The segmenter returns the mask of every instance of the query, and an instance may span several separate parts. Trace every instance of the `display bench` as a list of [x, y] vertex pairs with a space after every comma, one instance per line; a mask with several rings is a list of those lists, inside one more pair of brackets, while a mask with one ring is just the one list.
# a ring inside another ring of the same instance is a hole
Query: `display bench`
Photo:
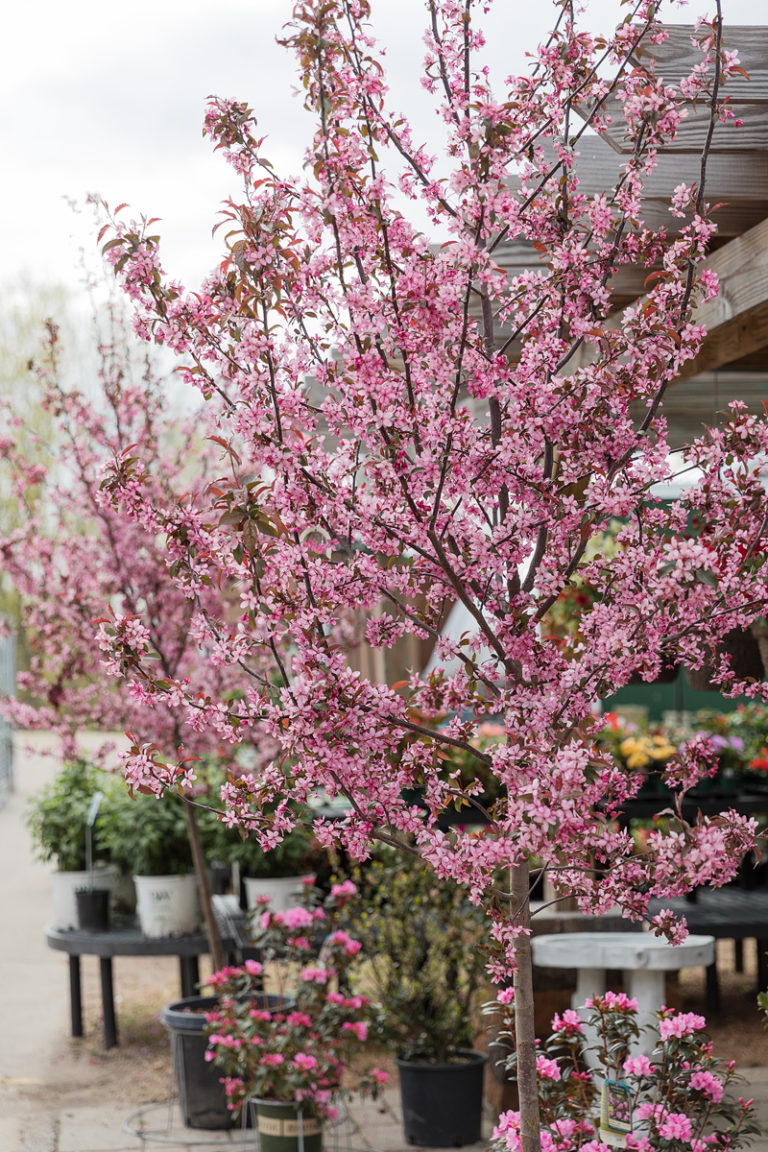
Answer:
[[[105, 1049], [109, 1049], [119, 1044], [114, 998], [113, 960], [116, 957], [142, 957], [177, 956], [179, 960], [181, 997], [196, 995], [199, 979], [199, 957], [209, 952], [207, 936], [203, 932], [173, 937], [151, 938], [143, 936], [138, 925], [129, 924], [101, 932], [72, 930], [66, 931], [49, 928], [45, 933], [47, 943], [50, 948], [67, 953], [69, 958], [71, 1032], [73, 1037], [83, 1036], [81, 968], [81, 957], [91, 955], [99, 958], [104, 1040]], [[231, 952], [234, 945], [229, 937], [222, 940], [225, 952]]]
[[[716, 889], [697, 889], [695, 902], [682, 897], [667, 900], [651, 899], [648, 914], [654, 915], [669, 908], [686, 921], [690, 932], [708, 934], [717, 939], [733, 939], [737, 947], [737, 971], [739, 963], [743, 941], [752, 938], [756, 940], [757, 956], [757, 992], [768, 989], [768, 891], [764, 888], [750, 890], [733, 886]], [[707, 969], [707, 1005], [709, 1013], [718, 1013], [721, 1006], [716, 964]]]

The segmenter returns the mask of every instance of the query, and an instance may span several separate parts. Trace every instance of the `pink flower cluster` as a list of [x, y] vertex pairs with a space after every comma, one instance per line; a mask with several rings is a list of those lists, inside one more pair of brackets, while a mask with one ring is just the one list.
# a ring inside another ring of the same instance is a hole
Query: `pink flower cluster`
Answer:
[[[598, 1080], [619, 1081], [629, 1094], [623, 1119], [633, 1126], [626, 1136], [626, 1147], [633, 1152], [668, 1152], [672, 1144], [680, 1152], [705, 1152], [714, 1147], [735, 1149], [753, 1133], [751, 1101], [729, 1099], [725, 1092], [734, 1075], [733, 1063], [717, 1060], [703, 1032], [704, 1020], [694, 1013], [674, 1013], [664, 1007], [659, 1013], [657, 1042], [650, 1056], [635, 1053], [637, 1005], [625, 996], [611, 993], [593, 999], [584, 1030], [580, 1014], [572, 1010], [553, 1018], [551, 1036], [538, 1045], [536, 1060], [542, 1122], [541, 1147], [552, 1152], [604, 1152], [601, 1093], [590, 1071], [584, 1069], [584, 1049], [589, 1043]], [[521, 1152], [519, 1112], [502, 1113], [493, 1134], [492, 1152]], [[507, 1063], [514, 1068], [516, 1056]]]
[[678, 1014], [662, 1016], [659, 1022], [659, 1028], [662, 1041], [668, 1040], [672, 1037], [683, 1038], [705, 1028], [706, 1024], [704, 1017], [694, 1013], [678, 1013]]

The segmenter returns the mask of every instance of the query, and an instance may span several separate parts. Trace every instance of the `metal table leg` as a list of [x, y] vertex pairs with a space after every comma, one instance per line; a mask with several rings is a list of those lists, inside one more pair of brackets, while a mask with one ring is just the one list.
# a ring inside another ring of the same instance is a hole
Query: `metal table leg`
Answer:
[[180, 974], [181, 994], [183, 998], [194, 996], [198, 994], [199, 976], [199, 960], [198, 956], [179, 956], [180, 970]]
[[81, 980], [80, 955], [69, 955], [70, 997], [71, 1025], [71, 1033], [73, 1037], [83, 1037]]
[[706, 989], [707, 1009], [708, 1015], [719, 1015], [721, 1008], [720, 992], [716, 960], [705, 968], [706, 978]]
[[100, 968], [103, 1020], [104, 1044], [107, 1050], [118, 1045], [117, 1026], [114, 1003], [112, 957], [100, 957]]

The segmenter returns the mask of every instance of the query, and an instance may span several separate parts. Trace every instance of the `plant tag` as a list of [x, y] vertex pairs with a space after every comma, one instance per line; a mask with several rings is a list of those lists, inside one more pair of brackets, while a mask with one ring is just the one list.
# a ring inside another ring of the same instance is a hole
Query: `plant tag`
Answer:
[[[602, 1085], [601, 1094], [600, 1127], [601, 1133], [625, 1135], [632, 1131], [632, 1096], [629, 1086], [619, 1081], [605, 1080]], [[609, 1143], [617, 1143], [615, 1140]], [[623, 1145], [624, 1141], [619, 1142]]]
[[99, 810], [100, 805], [103, 798], [103, 793], [100, 791], [96, 791], [92, 797], [86, 819], [87, 826], [92, 827], [94, 823]]
[[303, 1119], [299, 1118], [286, 1118], [269, 1116], [259, 1112], [258, 1119], [258, 1129], [262, 1134], [271, 1136], [297, 1138], [301, 1135], [305, 1136], [316, 1135], [321, 1132], [321, 1125], [318, 1119], [309, 1117]]

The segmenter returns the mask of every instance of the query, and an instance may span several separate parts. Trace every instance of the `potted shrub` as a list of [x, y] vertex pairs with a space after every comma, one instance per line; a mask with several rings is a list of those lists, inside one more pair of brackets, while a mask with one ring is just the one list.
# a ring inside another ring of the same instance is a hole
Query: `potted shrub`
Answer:
[[107, 791], [113, 783], [112, 778], [94, 765], [82, 759], [75, 759], [66, 762], [53, 780], [31, 797], [26, 816], [38, 859], [56, 864], [56, 871], [52, 874], [53, 927], [68, 930], [78, 927], [76, 892], [92, 886], [110, 891], [118, 874], [104, 834], [104, 815], [102, 810], [97, 816], [92, 829], [93, 873], [86, 872], [86, 823], [93, 796], [100, 791]]
[[356, 909], [355, 931], [363, 946], [357, 976], [362, 986], [370, 987], [384, 1010], [383, 1034], [398, 1066], [405, 1138], [411, 1143], [432, 1147], [469, 1144], [480, 1139], [484, 1063], [488, 1057], [472, 1048], [477, 1029], [478, 998], [487, 958], [481, 947], [485, 918], [457, 886], [440, 880], [417, 858], [405, 858], [384, 848], [366, 868]]
[[[252, 1106], [262, 1152], [289, 1152], [291, 1148], [320, 1152], [323, 1121], [336, 1115], [334, 1099], [353, 1090], [349, 1077], [350, 1062], [377, 1028], [378, 1013], [367, 997], [348, 992], [347, 975], [362, 945], [336, 924], [344, 905], [355, 892], [355, 886], [348, 882], [333, 887], [324, 907], [311, 907], [311, 893], [305, 893], [305, 903], [282, 911], [262, 910], [255, 942], [262, 952], [263, 963], [250, 959], [241, 967], [226, 968], [212, 978], [220, 1002], [208, 1015], [209, 1056], [221, 1071], [230, 1109], [236, 1111], [248, 1100]], [[283, 1010], [254, 1007], [254, 998], [263, 997], [262, 977], [267, 970], [277, 982], [277, 992], [291, 1001]], [[354, 1090], [374, 1094], [387, 1079], [387, 1074], [375, 1068], [355, 1075]], [[318, 956], [313, 958], [312, 941], [319, 931], [324, 937]]]
[[[180, 1105], [185, 1125], [192, 1128], [210, 1130], [226, 1130], [235, 1126], [237, 1116], [223, 1087], [220, 1069], [210, 1062], [206, 1032], [209, 1017], [219, 1009], [219, 997], [213, 993], [185, 998], [165, 1006], [161, 1015], [162, 1022], [170, 1035], [173, 1067], [178, 1086]], [[250, 1008], [270, 1014], [276, 1014], [291, 1007], [292, 1002], [285, 997], [263, 993], [259, 984], [260, 966], [248, 959], [242, 970], [253, 978], [248, 998]], [[217, 973], [210, 982], [214, 984], [223, 977]]]
[[144, 935], [157, 937], [181, 934], [198, 930], [200, 923], [200, 910], [182, 798], [168, 794], [162, 797], [137, 793], [132, 798], [126, 794], [125, 801], [108, 805], [104, 815], [103, 838], [113, 860], [132, 873], [136, 889], [139, 922]]
[[244, 840], [225, 828], [232, 838], [228, 847], [228, 859], [237, 865], [244, 890], [246, 906], [250, 909], [256, 908], [260, 900], [269, 899], [272, 910], [283, 910], [299, 903], [304, 884], [313, 883], [322, 850], [305, 823], [298, 823], [274, 848], [265, 853], [254, 835]]
[[[715, 1057], [706, 1035], [704, 1018], [694, 1013], [679, 1013], [664, 1007], [658, 1014], [658, 1040], [650, 1055], [632, 1055], [632, 1043], [639, 1034], [636, 1000], [609, 991], [580, 1008], [553, 1017], [551, 1036], [537, 1046], [538, 1087], [542, 1121], [542, 1145], [570, 1152], [582, 1147], [599, 1148], [607, 1145], [643, 1148], [650, 1152], [666, 1152], [670, 1149], [738, 1149], [759, 1131], [751, 1102], [732, 1095], [728, 1087], [736, 1077], [733, 1063]], [[517, 1152], [521, 1149], [519, 1112], [503, 1112], [493, 1133], [491, 1152]], [[488, 1010], [506, 1015], [509, 1038], [512, 1042], [513, 1000], [504, 994]], [[585, 1046], [593, 1055], [599, 1072], [595, 1079], [583, 1070]], [[513, 1052], [504, 1063], [513, 1072], [517, 1063]], [[596, 1039], [588, 1045], [584, 1034], [589, 1030]]]

